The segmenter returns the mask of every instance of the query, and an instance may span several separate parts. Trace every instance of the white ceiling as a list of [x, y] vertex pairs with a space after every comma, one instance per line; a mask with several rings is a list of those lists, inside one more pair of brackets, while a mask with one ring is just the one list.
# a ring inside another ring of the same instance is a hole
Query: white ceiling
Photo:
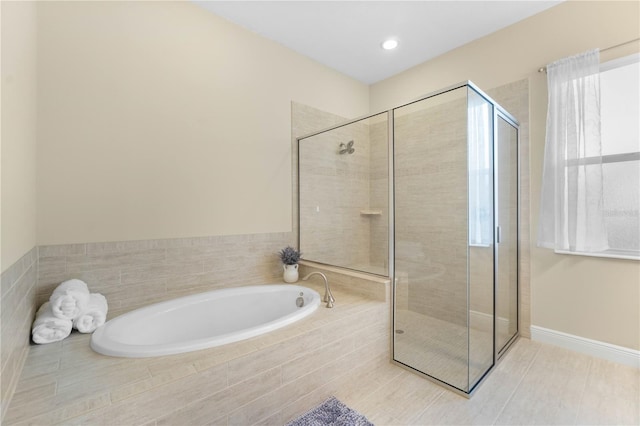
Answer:
[[[504, 1], [263, 1], [193, 1], [218, 15], [367, 84], [375, 83], [423, 62], [559, 4], [562, 0], [526, 1], [516, 0]], [[384, 51], [380, 45], [385, 38], [396, 38], [399, 42], [399, 47], [392, 51]]]

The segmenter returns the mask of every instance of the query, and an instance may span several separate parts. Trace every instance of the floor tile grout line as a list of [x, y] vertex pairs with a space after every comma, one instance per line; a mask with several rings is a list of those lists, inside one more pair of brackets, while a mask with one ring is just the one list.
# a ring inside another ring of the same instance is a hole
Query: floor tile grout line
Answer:
[[[120, 401], [139, 394], [151, 390], [147, 390], [130, 394], [130, 395], [125, 398], [118, 400], [114, 401], [113, 396], [114, 391], [119, 390], [127, 386], [135, 386], [135, 385], [146, 381], [155, 378], [147, 365], [145, 368], [148, 377], [136, 380], [112, 387], [109, 387], [109, 398], [112, 405]], [[163, 385], [155, 386], [153, 387], [155, 388]], [[173, 382], [171, 381], [166, 383]]]
[[[323, 386], [323, 387], [333, 383], [334, 384], [339, 381], [342, 377], [336, 377], [324, 385]], [[374, 390], [369, 393], [367, 397], [366, 397], [361, 401], [365, 401], [381, 387], [383, 386], [381, 385]], [[290, 406], [295, 403], [303, 399], [306, 396], [303, 396], [293, 401], [289, 401], [289, 404], [284, 407]], [[282, 413], [283, 409], [279, 411]], [[314, 370], [314, 372], [316, 371], [318, 370]], [[312, 373], [309, 374], [313, 374], [313, 371]], [[305, 395], [308, 396], [309, 394]], [[305, 413], [300, 414], [301, 415]]]
[[537, 359], [539, 355], [540, 351], [540, 347], [538, 347], [528, 366], [522, 374], [518, 382], [498, 413], [491, 425], [496, 425], [496, 423], [506, 408], [512, 400], [514, 396], [520, 387], [525, 377], [528, 373]]
[[[385, 388], [388, 384], [392, 382], [403, 373], [400, 371], [395, 375], [388, 380], [387, 380], [383, 383], [382, 383], [374, 389], [369, 392], [368, 392], [367, 396], [361, 399], [360, 403], [364, 405], [369, 400], [380, 390]], [[363, 413], [362, 414], [366, 416], [366, 415], [367, 414]]]
[[583, 388], [580, 397], [580, 401], [579, 401], [574, 420], [572, 424], [577, 425], [577, 421], [580, 415], [582, 408], [583, 402], [585, 395], [590, 376], [592, 371], [593, 365], [593, 361], [591, 358], [589, 361], [589, 366], [584, 382]]
[[431, 407], [439, 400], [444, 396], [445, 392], [448, 392], [448, 390], [442, 389], [440, 391], [434, 399], [422, 410], [410, 420], [406, 423], [411, 424], [418, 419]]

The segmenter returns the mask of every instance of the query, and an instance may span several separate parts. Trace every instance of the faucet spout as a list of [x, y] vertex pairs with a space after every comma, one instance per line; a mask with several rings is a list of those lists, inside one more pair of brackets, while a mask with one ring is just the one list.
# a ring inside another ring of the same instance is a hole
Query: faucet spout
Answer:
[[304, 281], [308, 280], [311, 276], [315, 275], [319, 275], [323, 278], [325, 286], [325, 293], [323, 298], [323, 302], [325, 302], [327, 308], [332, 308], [334, 304], [335, 300], [333, 296], [329, 285], [328, 280], [325, 274], [321, 272], [314, 271], [310, 273], [301, 279]]

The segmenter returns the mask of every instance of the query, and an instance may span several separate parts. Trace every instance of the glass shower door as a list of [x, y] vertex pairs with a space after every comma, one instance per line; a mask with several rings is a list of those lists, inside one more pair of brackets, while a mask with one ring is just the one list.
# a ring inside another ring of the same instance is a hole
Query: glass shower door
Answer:
[[468, 209], [468, 291], [469, 321], [468, 325], [469, 341], [469, 388], [472, 389], [481, 379], [494, 362], [494, 202], [494, 133], [493, 124], [494, 106], [474, 89], [469, 88], [468, 99]]
[[518, 128], [505, 117], [498, 113], [497, 120], [496, 159], [497, 227], [496, 264], [496, 348], [498, 355], [505, 349], [511, 340], [518, 333]]

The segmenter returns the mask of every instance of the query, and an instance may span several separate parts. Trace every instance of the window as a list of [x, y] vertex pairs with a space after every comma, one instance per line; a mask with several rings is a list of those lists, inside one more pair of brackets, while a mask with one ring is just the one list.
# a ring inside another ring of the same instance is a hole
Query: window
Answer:
[[601, 125], [602, 145], [604, 210], [605, 222], [610, 249], [610, 254], [619, 254], [640, 257], [640, 156], [640, 54], [601, 66]]
[[[605, 225], [609, 246], [609, 250], [587, 254], [595, 256], [640, 259], [640, 70], [640, 54], [602, 64], [600, 68], [602, 162], [604, 215]], [[580, 158], [580, 163], [588, 165], [591, 157]]]

